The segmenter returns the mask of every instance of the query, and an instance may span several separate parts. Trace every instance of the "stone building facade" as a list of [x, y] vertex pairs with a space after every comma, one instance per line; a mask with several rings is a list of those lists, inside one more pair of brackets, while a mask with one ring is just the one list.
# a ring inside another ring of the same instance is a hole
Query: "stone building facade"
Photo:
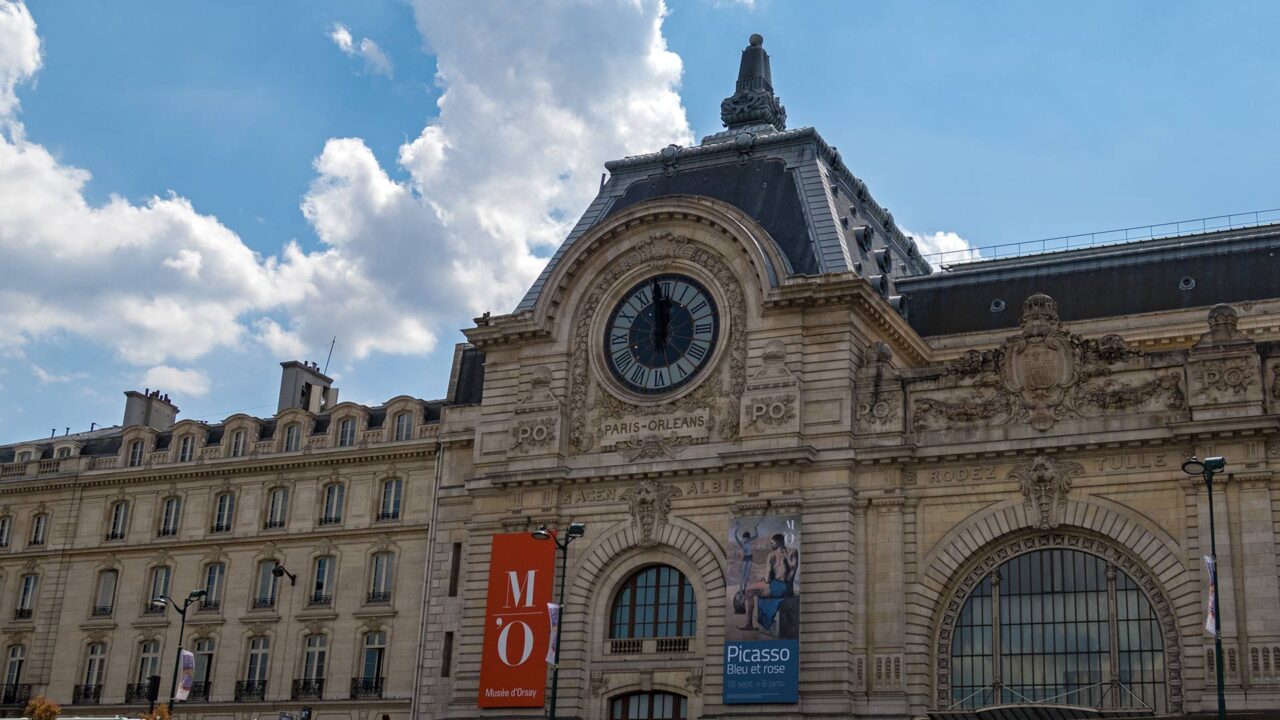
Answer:
[[[148, 676], [161, 675], [160, 702], [168, 698], [181, 622], [176, 612], [151, 600], [170, 595], [180, 606], [192, 591], [206, 592], [187, 609], [183, 647], [195, 653], [195, 687], [178, 711], [188, 717], [249, 718], [311, 709], [314, 718], [409, 718], [429, 550], [426, 536], [434, 506], [432, 491], [451, 451], [438, 429], [468, 402], [466, 382], [447, 400], [430, 402], [403, 396], [376, 407], [337, 402], [337, 391], [315, 365], [284, 362], [279, 411], [267, 419], [238, 414], [214, 424], [178, 419], [178, 409], [159, 391], [129, 392], [123, 425], [0, 448], [0, 703], [6, 715], [20, 714], [27, 697], [43, 693], [74, 715], [137, 715], [146, 710]], [[472, 360], [459, 357], [459, 375], [476, 375]]]
[[[582, 521], [588, 531], [569, 548], [557, 715], [562, 718], [852, 718], [965, 717], [982, 706], [1061, 704], [1177, 715], [1213, 708], [1212, 639], [1203, 631], [1209, 542], [1206, 487], [1180, 468], [1190, 456], [1228, 458], [1215, 492], [1228, 706], [1280, 712], [1280, 575], [1277, 571], [1277, 496], [1271, 478], [1280, 456], [1280, 285], [1275, 279], [1280, 227], [1265, 226], [959, 265], [937, 272], [814, 129], [788, 130], [758, 36], [744, 52], [738, 87], [722, 108], [727, 129], [698, 144], [608, 163], [612, 175], [520, 306], [509, 315], [481, 317], [466, 336], [486, 356], [483, 401], [442, 431], [473, 444], [470, 462], [444, 474], [438, 496], [416, 705], [421, 718], [543, 717], [542, 708], [483, 710], [477, 706], [492, 537]], [[772, 638], [799, 627], [798, 701], [728, 704], [726, 646], [756, 621], [753, 602], [780, 601], [777, 630], [746, 630]], [[784, 578], [765, 537], [737, 543], [738, 529], [774, 517], [799, 518], [804, 536]], [[756, 589], [741, 579], [770, 573]]]

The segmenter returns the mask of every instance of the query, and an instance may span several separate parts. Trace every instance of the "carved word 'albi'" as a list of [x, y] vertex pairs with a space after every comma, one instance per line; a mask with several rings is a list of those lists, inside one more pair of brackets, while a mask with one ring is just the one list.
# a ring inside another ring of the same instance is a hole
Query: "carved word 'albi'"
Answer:
[[918, 431], [969, 424], [1025, 423], [1044, 433], [1062, 419], [1104, 414], [1140, 408], [1163, 396], [1162, 409], [1176, 410], [1186, 407], [1178, 373], [1166, 373], [1137, 384], [1125, 385], [1109, 378], [1113, 364], [1137, 356], [1118, 335], [1109, 335], [1093, 341], [1067, 332], [1060, 322], [1056, 302], [1045, 294], [1034, 294], [1025, 300], [1020, 332], [1008, 338], [1000, 348], [983, 352], [970, 351], [947, 367], [950, 373], [972, 381], [972, 396], [962, 399], [921, 398], [914, 401], [913, 427]]

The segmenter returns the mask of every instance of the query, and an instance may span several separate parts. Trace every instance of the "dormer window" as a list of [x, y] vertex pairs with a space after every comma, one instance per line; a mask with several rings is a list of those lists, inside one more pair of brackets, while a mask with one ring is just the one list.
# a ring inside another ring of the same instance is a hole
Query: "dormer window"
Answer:
[[241, 457], [245, 455], [246, 439], [246, 433], [242, 430], [238, 430], [233, 433], [231, 444], [231, 457]]
[[408, 411], [399, 413], [395, 416], [394, 427], [394, 441], [402, 441], [411, 439], [413, 413]]
[[30, 462], [32, 455], [32, 451], [22, 451], [17, 454], [16, 461], [19, 462]]
[[130, 444], [128, 462], [128, 467], [137, 467], [142, 465], [145, 446], [144, 441], [140, 440], [135, 440]]
[[71, 456], [71, 448], [67, 447], [60, 447], [56, 452], [56, 459], [63, 459], [67, 458]]
[[179, 449], [179, 462], [189, 462], [193, 460], [194, 456], [195, 440], [193, 436], [188, 435], [181, 438]]
[[294, 452], [300, 449], [301, 433], [301, 426], [297, 423], [292, 423], [285, 429], [284, 442], [284, 452]]
[[338, 437], [338, 446], [343, 447], [355, 445], [355, 429], [356, 423], [354, 418], [346, 418], [339, 422]]

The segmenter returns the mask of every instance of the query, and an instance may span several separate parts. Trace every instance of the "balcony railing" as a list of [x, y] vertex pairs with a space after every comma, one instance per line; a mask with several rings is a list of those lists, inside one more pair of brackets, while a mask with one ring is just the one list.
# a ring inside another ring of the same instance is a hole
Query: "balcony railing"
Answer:
[[253, 600], [253, 609], [264, 609], [273, 608], [275, 605], [275, 598], [269, 598], [258, 597]]
[[333, 596], [330, 594], [315, 593], [309, 597], [308, 604], [310, 606], [323, 606], [325, 607], [332, 606], [333, 602]]
[[238, 702], [251, 701], [259, 701], [264, 700], [267, 683], [266, 679], [256, 681], [237, 681], [235, 689], [235, 700]]
[[285, 521], [281, 519], [268, 519], [264, 524], [264, 529], [277, 529], [285, 527]]
[[381, 698], [383, 694], [384, 677], [357, 677], [352, 679], [351, 686], [351, 699], [374, 698]]
[[230, 532], [232, 528], [231, 523], [214, 523], [211, 527], [210, 533], [223, 533]]
[[325, 515], [320, 520], [320, 525], [332, 525], [341, 524], [342, 520], [342, 517], [337, 515], [333, 516]]
[[15, 620], [22, 620], [31, 619], [33, 612], [31, 608], [15, 608], [14, 615]]
[[111, 541], [120, 540], [124, 539], [124, 532], [122, 531], [113, 530], [105, 535], [105, 541]]
[[613, 639], [609, 640], [608, 655], [627, 655], [685, 653], [691, 651], [691, 637], [666, 637], [664, 638], [639, 638]]
[[400, 515], [399, 511], [380, 511], [376, 516], [377, 521], [385, 521], [398, 519]]
[[73, 689], [72, 704], [98, 704], [101, 700], [103, 685], [76, 685]]
[[292, 687], [292, 699], [296, 700], [307, 699], [320, 699], [323, 697], [324, 679], [294, 679]]
[[156, 534], [160, 537], [176, 536], [178, 531], [176, 527], [161, 527]]
[[149, 701], [149, 683], [131, 683], [126, 685], [125, 698], [125, 703], [144, 703]]
[[43, 546], [45, 543], [45, 539], [42, 537], [33, 537], [28, 544], [31, 546]]
[[191, 690], [188, 696], [189, 700], [198, 700], [209, 701], [211, 683], [204, 681], [193, 682]]
[[31, 696], [31, 684], [6, 684], [0, 686], [0, 704], [25, 706]]
[[372, 604], [389, 603], [392, 595], [390, 591], [371, 591], [368, 595], [368, 603]]
[[91, 615], [94, 617], [110, 617], [113, 612], [113, 605], [95, 605], [92, 610]]
[[197, 611], [200, 612], [219, 612], [221, 604], [219, 600], [201, 600], [200, 604]]
[[143, 613], [147, 615], [160, 615], [164, 614], [166, 610], [166, 606], [162, 604], [154, 604], [148, 603], [144, 608]]

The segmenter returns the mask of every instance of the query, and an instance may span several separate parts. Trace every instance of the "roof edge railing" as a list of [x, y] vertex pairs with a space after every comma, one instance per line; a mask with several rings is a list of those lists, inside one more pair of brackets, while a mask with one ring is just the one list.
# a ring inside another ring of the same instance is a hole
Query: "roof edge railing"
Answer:
[[923, 254], [922, 257], [932, 265], [945, 270], [957, 265], [1062, 251], [1121, 244], [1156, 239], [1163, 239], [1221, 231], [1280, 224], [1280, 208], [1276, 208], [1115, 229], [1010, 243]]

